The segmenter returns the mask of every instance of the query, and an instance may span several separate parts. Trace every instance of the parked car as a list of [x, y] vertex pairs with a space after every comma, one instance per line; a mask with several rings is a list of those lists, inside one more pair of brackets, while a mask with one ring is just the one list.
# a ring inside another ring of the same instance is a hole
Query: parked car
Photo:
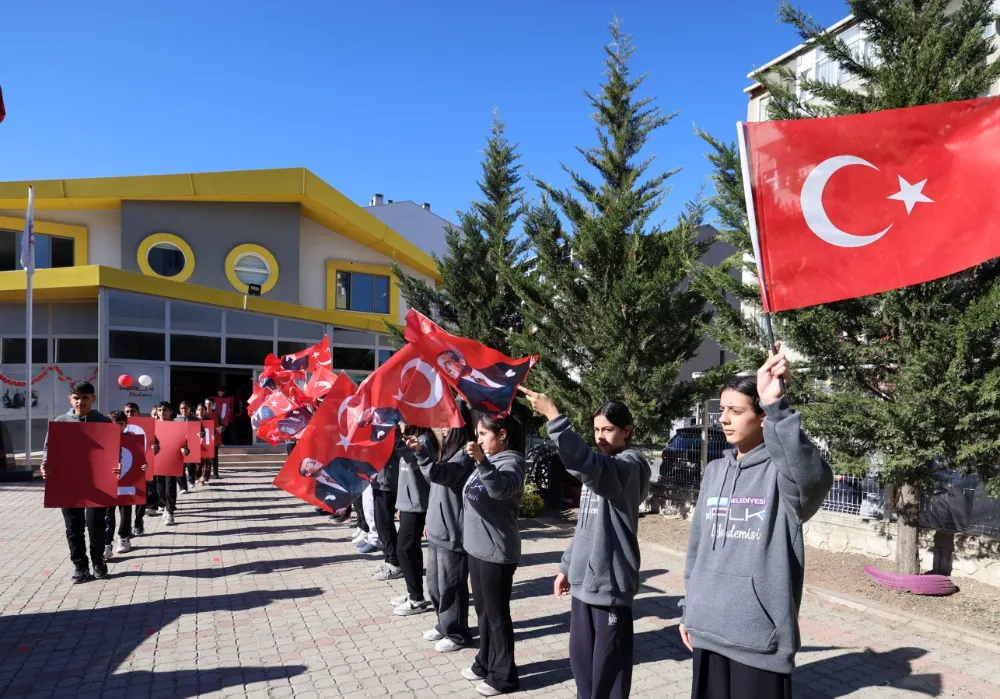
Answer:
[[[702, 426], [696, 425], [678, 429], [663, 450], [658, 482], [686, 486], [697, 487], [701, 480], [701, 468]], [[713, 425], [708, 428], [708, 462], [724, 457], [725, 450], [730, 447], [720, 426]]]

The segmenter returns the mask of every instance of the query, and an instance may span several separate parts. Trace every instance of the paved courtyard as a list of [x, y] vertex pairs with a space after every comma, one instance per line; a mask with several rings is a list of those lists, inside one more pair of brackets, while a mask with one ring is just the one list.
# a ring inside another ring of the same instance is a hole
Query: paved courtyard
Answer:
[[[0, 484], [3, 556], [0, 565], [0, 697], [226, 697], [369, 698], [475, 697], [473, 685], [458, 675], [474, 652], [440, 655], [420, 636], [432, 623], [432, 616], [393, 617], [388, 599], [403, 592], [403, 582], [377, 583], [368, 574], [376, 560], [359, 555], [349, 541], [350, 533], [269, 484], [276, 467], [235, 464], [224, 466], [224, 480], [179, 499], [176, 527], [166, 527], [154, 518], [132, 553], [113, 559], [110, 580], [73, 586], [60, 513], [42, 509], [42, 484]], [[918, 620], [891, 621], [807, 594], [802, 611], [803, 651], [795, 680], [797, 697], [1000, 697], [1000, 657], [981, 642], [970, 645]], [[523, 691], [513, 696], [568, 698], [576, 696], [567, 656], [569, 603], [551, 596], [552, 577], [571, 532], [528, 520], [523, 531], [524, 555], [515, 580], [513, 610]], [[636, 605], [636, 662], [633, 698], [688, 697], [691, 663], [676, 634], [683, 561], [659, 548], [643, 548], [643, 591]]]

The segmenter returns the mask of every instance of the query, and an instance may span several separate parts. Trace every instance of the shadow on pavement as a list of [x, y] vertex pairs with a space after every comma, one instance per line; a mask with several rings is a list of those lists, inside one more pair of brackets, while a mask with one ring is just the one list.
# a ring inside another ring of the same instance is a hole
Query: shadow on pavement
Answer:
[[[120, 678], [127, 678], [125, 687], [148, 686], [159, 691], [168, 683], [178, 683], [178, 688], [168, 696], [197, 696], [202, 686], [202, 676], [217, 686], [231, 686], [232, 681], [249, 673], [255, 681], [301, 673], [306, 669], [302, 666], [237, 668], [214, 670], [155, 672], [136, 671], [120, 675], [112, 675], [142, 643], [185, 614], [222, 611], [243, 611], [266, 606], [276, 601], [318, 596], [323, 592], [317, 587], [279, 591], [262, 591], [143, 602], [104, 608], [28, 613], [0, 618], [0, 685], [0, 695], [5, 697], [50, 692], [57, 688], [79, 693], [108, 691], [121, 685]], [[180, 688], [181, 679], [187, 688]]]
[[113, 571], [112, 578], [145, 577], [151, 576], [168, 577], [179, 577], [203, 579], [214, 579], [243, 574], [267, 574], [278, 571], [305, 570], [343, 562], [355, 562], [361, 559], [359, 553], [323, 557], [297, 558], [248, 562], [236, 564], [220, 564], [210, 567], [182, 570], [149, 571], [145, 570], [126, 570], [121, 572]]
[[[935, 697], [943, 693], [942, 675], [935, 673], [913, 674], [912, 662], [928, 654], [927, 650], [914, 647], [901, 647], [884, 653], [875, 652], [871, 649], [819, 660], [800, 665], [793, 676], [793, 683], [800, 687], [808, 687], [822, 696], [834, 699], [847, 696], [863, 688], [891, 686]], [[828, 688], [832, 682], [836, 689]]]

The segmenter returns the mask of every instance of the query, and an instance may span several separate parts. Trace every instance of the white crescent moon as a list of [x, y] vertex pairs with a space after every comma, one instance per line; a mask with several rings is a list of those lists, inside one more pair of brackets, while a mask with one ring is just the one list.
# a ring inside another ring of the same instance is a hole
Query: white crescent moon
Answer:
[[892, 228], [892, 224], [877, 234], [866, 236], [857, 236], [838, 229], [831, 221], [824, 208], [822, 199], [825, 187], [830, 177], [842, 168], [853, 165], [862, 165], [879, 171], [873, 164], [859, 157], [847, 155], [831, 157], [824, 161], [811, 171], [804, 182], [801, 194], [801, 207], [806, 223], [815, 235], [824, 241], [835, 246], [849, 248], [863, 247], [877, 241]]
[[347, 407], [348, 403], [354, 396], [349, 396], [344, 398], [340, 405], [338, 409], [338, 426], [342, 426], [342, 416]]
[[443, 383], [440, 377], [432, 366], [418, 359], [414, 359], [403, 366], [400, 375], [400, 379], [401, 383], [409, 371], [415, 369], [425, 376], [430, 384], [431, 388], [429, 396], [425, 401], [418, 403], [404, 402], [413, 407], [420, 409], [428, 409], [433, 407], [439, 403], [443, 396]]
[[145, 431], [141, 426], [134, 424], [130, 424], [126, 426], [125, 432], [128, 433], [141, 435], [143, 437], [143, 441], [144, 451], [148, 451], [148, 439], [147, 435]]

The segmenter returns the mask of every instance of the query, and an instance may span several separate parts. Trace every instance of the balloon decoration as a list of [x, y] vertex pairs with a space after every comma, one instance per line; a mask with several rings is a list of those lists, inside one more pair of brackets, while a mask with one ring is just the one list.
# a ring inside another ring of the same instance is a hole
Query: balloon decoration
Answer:
[[130, 375], [124, 374], [118, 377], [118, 383], [121, 388], [126, 389], [132, 385], [133, 381]]
[[138, 382], [142, 387], [147, 388], [151, 386], [153, 382], [151, 376], [143, 374], [138, 378]]

